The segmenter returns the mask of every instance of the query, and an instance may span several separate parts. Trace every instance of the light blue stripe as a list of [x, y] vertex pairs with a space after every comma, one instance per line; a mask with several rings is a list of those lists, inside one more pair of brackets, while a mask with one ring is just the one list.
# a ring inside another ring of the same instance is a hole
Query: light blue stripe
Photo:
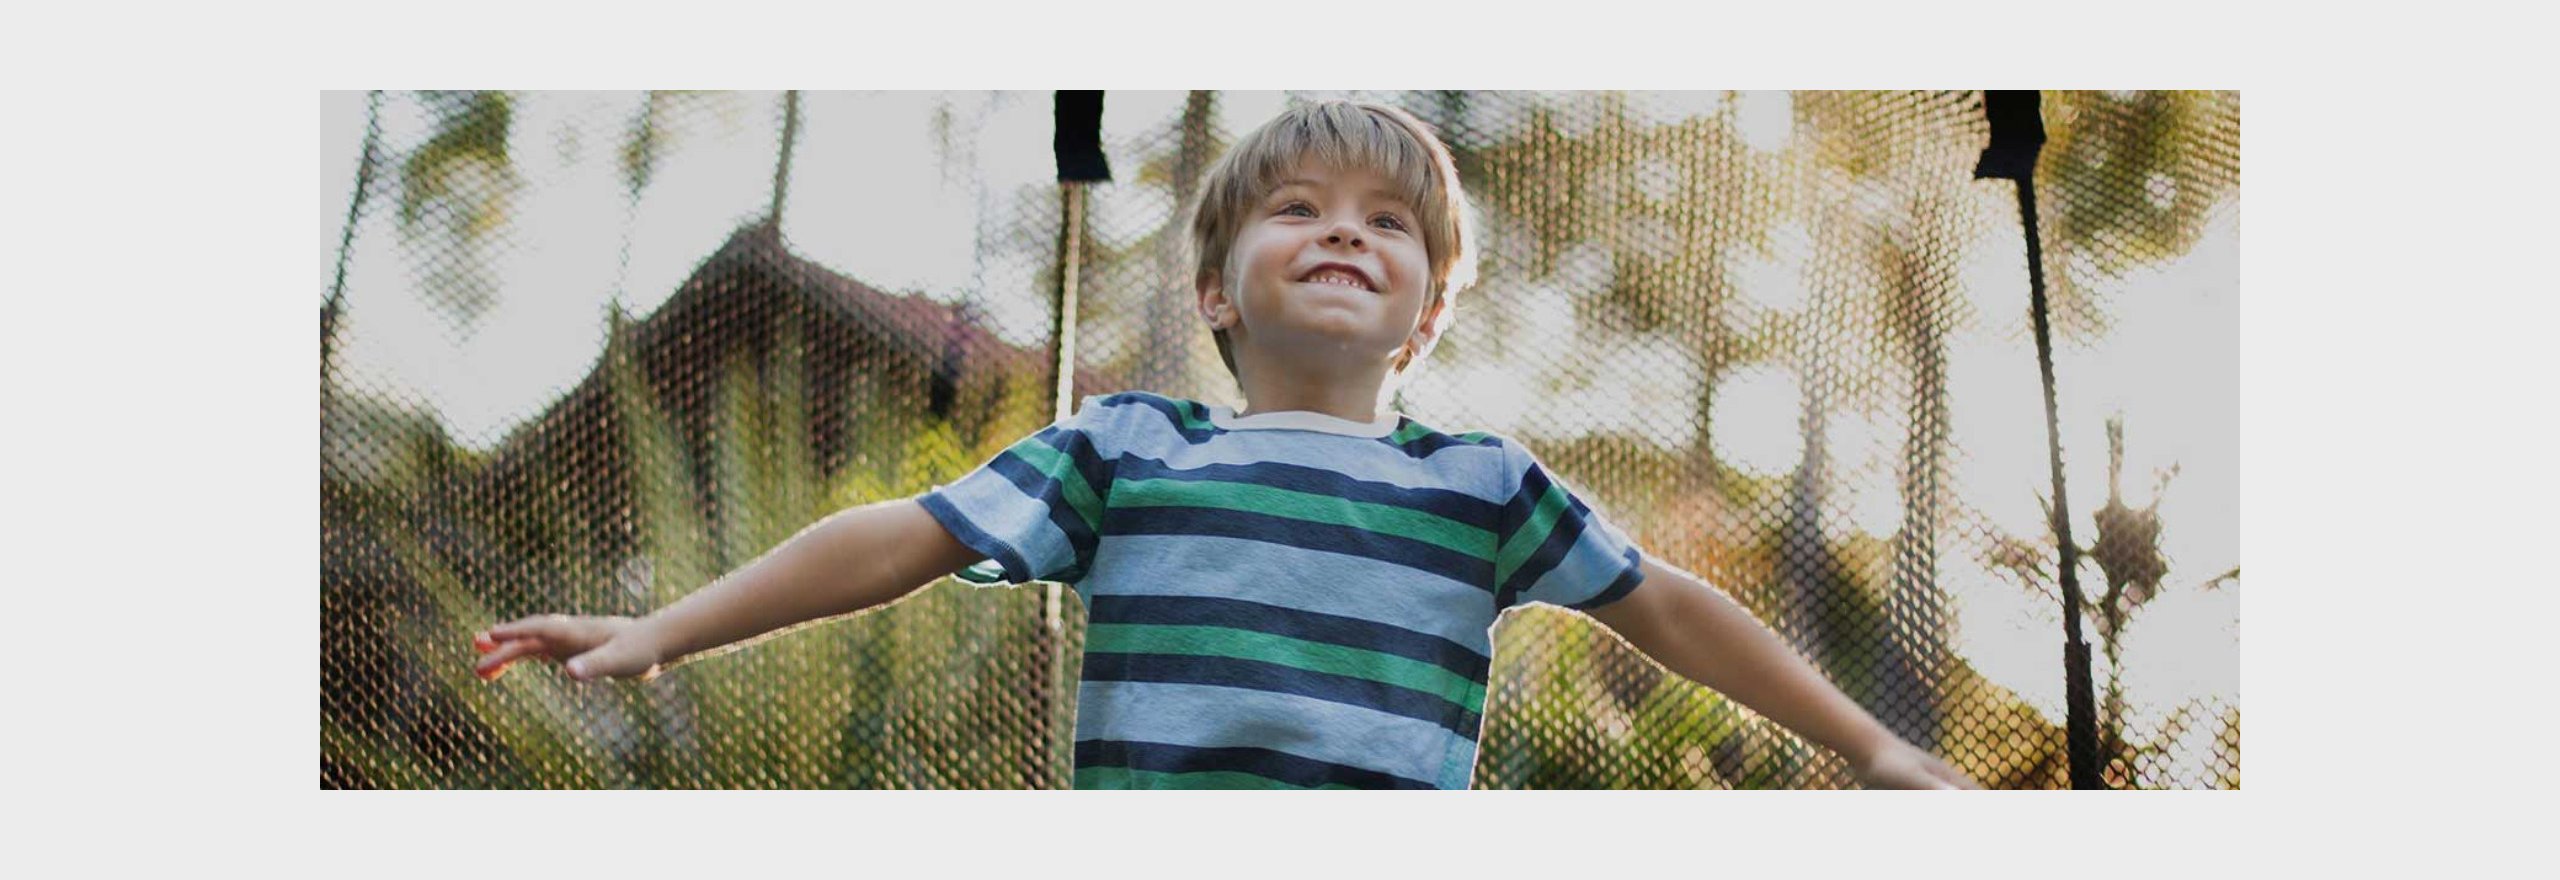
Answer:
[[1076, 558], [1067, 537], [1050, 518], [1049, 505], [1027, 495], [1004, 474], [982, 467], [943, 489], [941, 495], [980, 529], [1013, 547], [1031, 569], [1034, 577], [1057, 573], [1074, 564]]
[[1507, 465], [1500, 447], [1486, 446], [1454, 447], [1434, 454], [1427, 465], [1378, 440], [1298, 431], [1241, 430], [1227, 432], [1209, 443], [1196, 446], [1180, 437], [1174, 426], [1152, 410], [1142, 408], [1147, 418], [1114, 419], [1108, 430], [1115, 435], [1109, 455], [1130, 449], [1180, 470], [1211, 464], [1249, 464], [1271, 462], [1331, 470], [1357, 480], [1385, 483], [1399, 487], [1445, 489], [1497, 504], [1508, 501], [1508, 486], [1504, 485]]
[[1081, 683], [1078, 693], [1076, 740], [1106, 739], [1146, 741], [1205, 748], [1251, 746], [1421, 780], [1445, 780], [1452, 762], [1472, 766], [1474, 743], [1430, 722], [1296, 695], [1191, 684], [1104, 681]]
[[1101, 394], [1080, 400], [1075, 411], [1060, 425], [1083, 433], [1098, 457], [1107, 460], [1118, 456], [1127, 449], [1126, 441], [1130, 432], [1129, 426], [1137, 424], [1144, 417], [1161, 421], [1161, 416], [1141, 405], [1133, 407], [1129, 405], [1103, 406], [1098, 403]]
[[1446, 638], [1490, 658], [1492, 653], [1490, 630], [1494, 620], [1493, 596], [1483, 587], [1372, 559], [1226, 537], [1124, 535], [1107, 538], [1085, 579], [1086, 595], [1161, 595], [1227, 598], [1371, 621]]
[[1521, 593], [1519, 601], [1568, 605], [1589, 599], [1609, 587], [1625, 570], [1625, 553], [1632, 546], [1624, 536], [1595, 514], [1588, 518], [1576, 542], [1559, 564]]

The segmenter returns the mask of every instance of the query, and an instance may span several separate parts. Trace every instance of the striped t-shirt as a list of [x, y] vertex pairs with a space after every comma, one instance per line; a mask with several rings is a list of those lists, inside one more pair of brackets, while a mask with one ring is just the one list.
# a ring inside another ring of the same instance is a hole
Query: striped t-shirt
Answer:
[[1133, 392], [1086, 399], [1076, 414], [1014, 445], [977, 470], [919, 500], [957, 539], [1001, 565], [1006, 581], [1052, 580], [1074, 587], [1090, 614], [1077, 707], [1073, 779], [1077, 788], [1466, 788], [1472, 776], [1496, 615], [1512, 605], [1537, 601], [1586, 610], [1624, 597], [1641, 579], [1638, 550], [1516, 444], [1490, 434], [1446, 435], [1390, 412], [1366, 424], [1306, 411], [1236, 415], [1220, 406]]

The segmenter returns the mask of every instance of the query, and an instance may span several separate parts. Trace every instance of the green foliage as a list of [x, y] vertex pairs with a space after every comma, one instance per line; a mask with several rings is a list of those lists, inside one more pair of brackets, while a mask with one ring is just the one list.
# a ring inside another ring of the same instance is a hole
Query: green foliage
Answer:
[[2196, 149], [2221, 143], [2218, 131], [2228, 128], [2236, 145], [2239, 95], [2230, 92], [2140, 91], [2118, 97], [2103, 92], [2046, 91], [2048, 140], [2038, 167], [2039, 188], [2061, 195], [2055, 244], [2113, 276], [2139, 265], [2169, 259], [2189, 251], [2203, 228], [2203, 214], [2238, 186], [2236, 157], [2217, 157]]
[[468, 329], [494, 305], [498, 286], [490, 259], [512, 214], [513, 200], [522, 184], [508, 156], [508, 144], [513, 118], [513, 99], [507, 92], [426, 92], [422, 97], [439, 116], [436, 133], [401, 163], [398, 229], [405, 242], [430, 246], [420, 279], [423, 297], [438, 306], [456, 326]]
[[[583, 721], [589, 714], [555, 677], [517, 676], [518, 686], [505, 690], [490, 688], [471, 674], [470, 636], [493, 617], [453, 571], [402, 530], [386, 530], [381, 533], [406, 571], [432, 602], [427, 615], [396, 621], [397, 640], [408, 660], [446, 696], [466, 708], [471, 722], [494, 736], [523, 778], [500, 777], [486, 781], [534, 787], [619, 788], [630, 785], [629, 773], [612, 761]], [[468, 772], [472, 767], [456, 764], [447, 769]]]
[[[901, 411], [888, 389], [856, 382], [852, 406], [871, 430], [855, 463], [822, 479], [809, 434], [809, 383], [799, 357], [801, 329], [786, 321], [771, 352], [722, 364], [708, 443], [709, 480], [697, 473], [683, 432], [636, 363], [630, 322], [616, 314], [602, 365], [621, 460], [628, 465], [634, 560], [605, 558], [601, 548], [568, 539], [588, 532], [577, 505], [539, 490], [462, 506], [436, 499], [471, 481], [485, 463], [431, 434], [413, 464], [389, 469], [374, 492], [343, 484], [330, 494], [339, 519], [383, 524], [363, 535], [387, 553], [399, 590], [417, 600], [391, 623], [396, 667], [429, 690], [395, 692], [412, 710], [371, 717], [324, 715], [323, 756], [374, 786], [601, 788], [1009, 787], [1064, 784], [1064, 762], [1025, 758], [1053, 754], [1061, 717], [1027, 717], [1024, 694], [1074, 680], [1054, 669], [1071, 634], [1044, 632], [1041, 589], [979, 589], [948, 581], [879, 611], [798, 628], [677, 667], [651, 683], [571, 683], [546, 664], [522, 666], [492, 684], [471, 676], [471, 634], [530, 610], [629, 614], [662, 607], [748, 563], [833, 510], [918, 494], [981, 459], [950, 422]], [[591, 580], [606, 571], [630, 594], [595, 595], [572, 584], [532, 591], [508, 574]], [[446, 508], [459, 508], [465, 541], [439, 547], [422, 538]], [[539, 464], [524, 486], [551, 487], [557, 464]], [[572, 600], [580, 607], [500, 608]], [[448, 749], [437, 742], [479, 743], [481, 747]]]
[[[1507, 614], [1496, 630], [1495, 694], [1488, 704], [1476, 782], [1478, 788], [1579, 789], [1804, 788], [1817, 751], [1788, 731], [1691, 682], [1670, 675], [1585, 617], [1554, 607], [1529, 606]], [[1645, 682], [1633, 694], [1611, 685], [1610, 672], [1634, 669]]]
[[[416, 223], [424, 206], [436, 198], [457, 195], [453, 170], [465, 164], [477, 164], [498, 170], [508, 167], [508, 139], [513, 121], [513, 104], [509, 93], [497, 91], [461, 93], [426, 93], [444, 112], [436, 134], [410, 154], [402, 166], [403, 189], [400, 204], [400, 219], [403, 224]], [[467, 227], [474, 231], [485, 230], [493, 220], [475, 216]]]

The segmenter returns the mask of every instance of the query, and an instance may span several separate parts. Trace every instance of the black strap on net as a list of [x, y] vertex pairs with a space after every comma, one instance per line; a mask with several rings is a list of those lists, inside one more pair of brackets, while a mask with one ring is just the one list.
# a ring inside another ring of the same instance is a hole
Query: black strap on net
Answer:
[[2053, 500], [2050, 517], [2060, 548], [2060, 581], [2064, 598], [2065, 666], [2067, 708], [2066, 730], [2071, 784], [2074, 789], [2103, 788], [2096, 763], [2096, 735], [2090, 653], [2080, 625], [2083, 599], [2076, 576], [2077, 549], [2071, 535], [2059, 436], [2058, 409], [2033, 181], [2035, 165], [2046, 135], [2040, 118], [2040, 91], [1985, 91], [1984, 106], [1991, 138], [1976, 167], [1974, 178], [2007, 178], [2017, 182], [2020, 215], [2025, 237], [2034, 327], [2047, 421]]

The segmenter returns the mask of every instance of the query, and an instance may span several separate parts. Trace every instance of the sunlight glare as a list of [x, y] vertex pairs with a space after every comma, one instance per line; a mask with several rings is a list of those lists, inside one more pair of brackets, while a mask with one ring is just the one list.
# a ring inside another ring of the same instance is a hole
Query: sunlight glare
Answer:
[[1785, 148], [1792, 138], [1794, 119], [1791, 93], [1782, 91], [1745, 91], [1737, 94], [1735, 121], [1744, 142], [1752, 148], [1762, 152], [1776, 152]]
[[1772, 477], [1792, 472], [1801, 457], [1803, 438], [1800, 428], [1803, 390], [1795, 371], [1782, 365], [1756, 364], [1732, 368], [1721, 377], [1712, 400], [1710, 442], [1717, 459], [1756, 477]]

